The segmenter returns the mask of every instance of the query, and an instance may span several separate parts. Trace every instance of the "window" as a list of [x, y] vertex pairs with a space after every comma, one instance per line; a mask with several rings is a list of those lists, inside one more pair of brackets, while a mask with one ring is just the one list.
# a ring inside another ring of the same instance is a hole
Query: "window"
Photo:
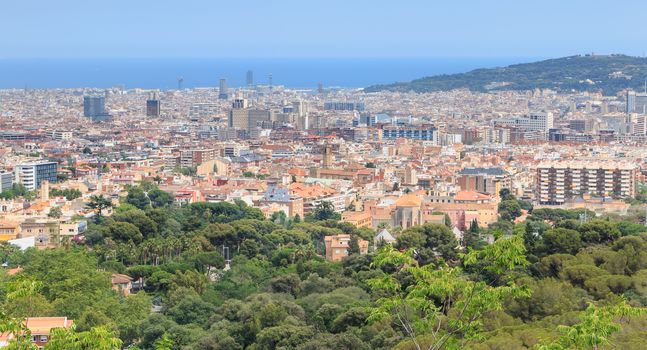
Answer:
[[40, 342], [47, 342], [48, 340], [48, 336], [46, 335], [41, 335], [39, 341]]

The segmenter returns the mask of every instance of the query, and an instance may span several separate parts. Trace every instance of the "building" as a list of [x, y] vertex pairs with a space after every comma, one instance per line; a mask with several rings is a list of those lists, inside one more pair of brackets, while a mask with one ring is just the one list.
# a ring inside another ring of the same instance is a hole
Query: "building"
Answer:
[[159, 94], [156, 92], [152, 92], [149, 96], [148, 100], [146, 102], [146, 116], [149, 117], [159, 117], [160, 115], [160, 105]]
[[[67, 319], [67, 317], [27, 317], [24, 324], [31, 335], [31, 341], [38, 349], [42, 349], [49, 342], [51, 330], [55, 328], [70, 328], [73, 324], [73, 320]], [[0, 334], [0, 348], [6, 347], [13, 338], [13, 334], [5, 333]]]
[[437, 129], [434, 125], [428, 124], [422, 124], [420, 125], [397, 126], [391, 125], [386, 125], [382, 127], [382, 139], [391, 140], [402, 138], [418, 140], [435, 141], [437, 140]]
[[106, 120], [110, 117], [105, 108], [105, 96], [92, 95], [94, 96], [84, 96], [84, 116], [94, 121], [99, 121]]
[[12, 172], [8, 172], [5, 170], [0, 170], [0, 192], [5, 191], [3, 190], [11, 189], [13, 184], [13, 174]]
[[254, 85], [253, 75], [253, 71], [252, 70], [248, 70], [246, 74], [246, 85], [251, 87], [252, 86]]
[[273, 111], [250, 108], [248, 106], [247, 100], [242, 99], [238, 99], [233, 101], [232, 108], [229, 113], [228, 126], [235, 129], [244, 131], [248, 137], [253, 137], [258, 129], [271, 128], [274, 117]]
[[193, 149], [189, 150], [185, 150], [181, 151], [180, 159], [180, 163], [181, 167], [191, 168], [196, 167], [200, 165], [205, 162], [212, 160], [216, 158], [217, 152], [215, 149]]
[[626, 113], [632, 113], [647, 114], [647, 92], [642, 93], [638, 93], [629, 89], [626, 94], [626, 107], [625, 109]]
[[[325, 246], [326, 259], [332, 262], [336, 262], [340, 261], [345, 257], [349, 255], [351, 235], [347, 234], [340, 234], [342, 235], [329, 236], [325, 236], [324, 240]], [[360, 254], [367, 254], [369, 242], [365, 240], [358, 239], [358, 243]]]
[[609, 161], [593, 161], [560, 161], [543, 163], [537, 166], [536, 175], [536, 199], [540, 204], [549, 205], [560, 205], [569, 200], [589, 194], [602, 197], [626, 198], [636, 196], [637, 168], [634, 164]]
[[219, 99], [225, 100], [229, 98], [227, 83], [226, 79], [222, 78], [219, 81], [219, 96], [218, 94]]
[[517, 117], [499, 119], [494, 121], [494, 125], [497, 126], [504, 125], [513, 127], [527, 131], [538, 131], [546, 133], [554, 126], [554, 118], [552, 112], [536, 112], [528, 115]]
[[500, 168], [465, 168], [458, 173], [457, 184], [464, 191], [474, 191], [489, 194], [498, 197], [499, 193], [502, 189], [512, 189], [512, 177], [508, 172]]
[[16, 182], [22, 184], [29, 190], [35, 190], [40, 187], [43, 181], [56, 182], [57, 180], [57, 174], [58, 164], [55, 162], [39, 162], [37, 163], [32, 163], [20, 164], [15, 168]]
[[133, 278], [127, 275], [123, 274], [111, 274], [111, 281], [112, 289], [120, 293], [125, 296], [130, 295], [132, 290], [132, 284]]
[[365, 110], [365, 104], [361, 102], [324, 102], [324, 110], [337, 111], [357, 111], [361, 112]]

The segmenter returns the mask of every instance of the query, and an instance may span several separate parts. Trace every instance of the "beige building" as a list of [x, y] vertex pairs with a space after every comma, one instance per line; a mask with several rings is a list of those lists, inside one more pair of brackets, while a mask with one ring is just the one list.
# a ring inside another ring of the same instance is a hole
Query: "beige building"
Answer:
[[[349, 255], [350, 243], [351, 239], [351, 235], [345, 234], [330, 236], [325, 236], [324, 240], [326, 253], [326, 260], [334, 262], [341, 261], [345, 257]], [[360, 254], [367, 254], [369, 242], [365, 240], [358, 239]]]

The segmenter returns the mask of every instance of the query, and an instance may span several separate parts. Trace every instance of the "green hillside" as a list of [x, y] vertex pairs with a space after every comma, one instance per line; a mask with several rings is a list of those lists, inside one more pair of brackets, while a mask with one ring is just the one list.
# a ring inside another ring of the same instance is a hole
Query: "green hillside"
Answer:
[[538, 88], [548, 88], [563, 92], [570, 91], [602, 91], [608, 95], [612, 95], [624, 89], [629, 88], [642, 91], [647, 74], [647, 58], [613, 54], [615, 55], [594, 55], [574, 56], [488, 69], [478, 69], [464, 73], [432, 76], [411, 81], [382, 85], [376, 85], [365, 88], [365, 92], [388, 91], [407, 91], [424, 92], [441, 91], [464, 88], [474, 91], [519, 90], [528, 90]]

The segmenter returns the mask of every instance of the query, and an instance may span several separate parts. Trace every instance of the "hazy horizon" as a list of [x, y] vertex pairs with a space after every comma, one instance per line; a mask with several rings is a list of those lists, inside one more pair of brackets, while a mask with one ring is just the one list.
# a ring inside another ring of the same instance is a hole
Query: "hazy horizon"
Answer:
[[[398, 58], [505, 57], [559, 57], [582, 53], [622, 53], [634, 56], [644, 56], [641, 31], [636, 30], [635, 24], [644, 22], [643, 13], [647, 12], [647, 2], [629, 0], [591, 3], [583, 0], [563, 1], [551, 0], [534, 3], [505, 0], [495, 2], [471, 0], [449, 3], [440, 3], [416, 0], [396, 2], [359, 0], [351, 2], [337, 0], [305, 2], [294, 0], [275, 2], [248, 0], [234, 2], [187, 0], [179, 7], [175, 1], [136, 1], [116, 0], [109, 3], [74, 0], [46, 1], [24, 0], [4, 4], [0, 17], [0, 30], [11, 35], [2, 35], [0, 58], [8, 59], [41, 58], [271, 58], [394, 57]], [[622, 20], [614, 22], [614, 26], [600, 26], [616, 13], [622, 14]]]

